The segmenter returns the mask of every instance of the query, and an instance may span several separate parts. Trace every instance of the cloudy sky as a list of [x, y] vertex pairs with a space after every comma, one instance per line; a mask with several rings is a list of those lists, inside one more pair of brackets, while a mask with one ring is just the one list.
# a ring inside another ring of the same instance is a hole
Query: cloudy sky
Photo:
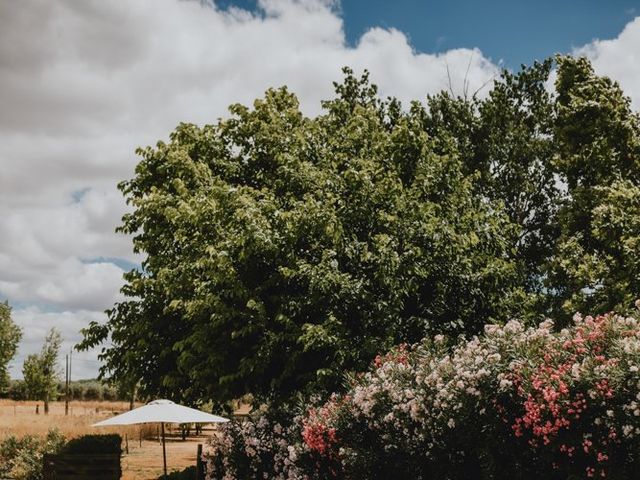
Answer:
[[[91, 320], [104, 320], [103, 311], [119, 299], [122, 272], [138, 264], [127, 237], [113, 233], [125, 208], [115, 183], [131, 176], [136, 162], [134, 148], [164, 139], [179, 121], [208, 123], [225, 114], [228, 103], [251, 101], [269, 87], [286, 84], [299, 95], [304, 111], [311, 116], [319, 112], [319, 101], [332, 95], [331, 82], [340, 78], [340, 68], [346, 64], [358, 71], [368, 67], [383, 96], [393, 95], [405, 100], [420, 99], [447, 86], [447, 64], [457, 93], [461, 93], [466, 70], [472, 91], [491, 79], [502, 65], [509, 68], [558, 52], [578, 52], [592, 58], [599, 72], [619, 80], [638, 108], [640, 104], [640, 18], [629, 2], [565, 2], [551, 19], [500, 2], [483, 12], [465, 2], [410, 2], [302, 0], [223, 1], [212, 3], [184, 0], [24, 0], [20, 2], [0, 1], [0, 299], [7, 299], [13, 307], [13, 318], [24, 328], [24, 339], [10, 373], [19, 378], [23, 357], [39, 349], [46, 331], [53, 325], [63, 331], [66, 351], [80, 339], [79, 330]], [[76, 354], [74, 378], [94, 377], [98, 366], [95, 352]]]

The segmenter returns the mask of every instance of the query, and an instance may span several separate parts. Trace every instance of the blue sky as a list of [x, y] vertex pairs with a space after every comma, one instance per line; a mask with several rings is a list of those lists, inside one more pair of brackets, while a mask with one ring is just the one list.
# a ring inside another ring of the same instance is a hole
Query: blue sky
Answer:
[[[455, 48], [478, 48], [496, 63], [502, 60], [507, 67], [516, 68], [522, 63], [528, 64], [559, 52], [566, 53], [596, 39], [615, 38], [627, 23], [640, 13], [640, 1], [620, 0], [564, 0], [512, 1], [498, 0], [487, 2], [463, 0], [434, 1], [430, 0], [342, 0], [340, 7], [348, 42], [353, 45], [371, 27], [395, 28], [406, 34], [415, 50], [429, 53], [442, 52]], [[222, 8], [232, 5], [245, 9], [256, 11], [257, 0], [222, 0], [215, 3]]]

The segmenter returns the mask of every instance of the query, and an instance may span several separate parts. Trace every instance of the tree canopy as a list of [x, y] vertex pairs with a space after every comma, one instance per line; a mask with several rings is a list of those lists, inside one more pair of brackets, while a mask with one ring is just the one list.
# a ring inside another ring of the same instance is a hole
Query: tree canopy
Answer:
[[45, 413], [49, 412], [49, 401], [56, 398], [59, 379], [58, 362], [59, 352], [62, 342], [61, 334], [53, 327], [46, 335], [40, 354], [29, 354], [23, 364], [23, 374], [26, 393], [30, 399], [43, 400]]
[[616, 83], [596, 75], [585, 59], [560, 57], [555, 64], [557, 77], [555, 93], [546, 88], [555, 62], [538, 63], [517, 73], [504, 72], [486, 98], [456, 98], [443, 93], [404, 107], [395, 99], [380, 100], [366, 73], [359, 78], [346, 68], [343, 82], [335, 85], [336, 97], [323, 103], [323, 113], [314, 119], [302, 115], [296, 97], [285, 88], [270, 90], [251, 107], [232, 105], [229, 117], [204, 127], [181, 123], [167, 141], [137, 151], [141, 157], [134, 178], [119, 185], [134, 212], [126, 215], [119, 230], [133, 236], [134, 250], [146, 256], [141, 269], [126, 273], [125, 299], [110, 310], [107, 324], [91, 324], [80, 347], [89, 348], [111, 339], [103, 354], [103, 375], [140, 382], [141, 394], [164, 395], [185, 401], [226, 400], [250, 392], [260, 398], [283, 399], [297, 392], [321, 392], [335, 389], [346, 370], [363, 370], [375, 355], [397, 344], [440, 333], [472, 335], [488, 322], [501, 322], [512, 317], [535, 318], [596, 304], [601, 310], [628, 305], [640, 292], [638, 284], [638, 118]]
[[14, 358], [18, 344], [22, 336], [22, 331], [14, 322], [11, 317], [11, 308], [7, 302], [0, 302], [0, 392], [4, 392], [8, 388], [10, 381], [8, 370], [8, 363]]

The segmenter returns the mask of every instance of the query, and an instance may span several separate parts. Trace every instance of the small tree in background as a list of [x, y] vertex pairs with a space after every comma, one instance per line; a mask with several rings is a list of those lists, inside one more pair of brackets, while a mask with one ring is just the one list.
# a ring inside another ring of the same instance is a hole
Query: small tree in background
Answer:
[[10, 385], [10, 381], [7, 367], [9, 362], [12, 360], [16, 352], [18, 344], [22, 336], [21, 330], [13, 321], [11, 317], [11, 307], [5, 302], [0, 304], [0, 393], [5, 393]]
[[43, 400], [45, 414], [49, 413], [49, 401], [57, 396], [57, 390], [59, 379], [57, 368], [59, 352], [62, 341], [61, 334], [53, 327], [49, 332], [46, 337], [40, 354], [31, 354], [25, 360], [23, 366], [23, 375], [26, 388], [29, 398]]

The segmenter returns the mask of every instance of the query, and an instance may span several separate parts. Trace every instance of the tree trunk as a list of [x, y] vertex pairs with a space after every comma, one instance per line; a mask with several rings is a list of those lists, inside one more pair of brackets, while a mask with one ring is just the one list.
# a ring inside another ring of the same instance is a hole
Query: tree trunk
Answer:
[[134, 408], [136, 393], [136, 387], [134, 384], [134, 387], [132, 389], [129, 406], [129, 410], [133, 410]]
[[49, 399], [47, 394], [44, 399], [44, 414], [47, 415], [48, 415], [49, 411]]

